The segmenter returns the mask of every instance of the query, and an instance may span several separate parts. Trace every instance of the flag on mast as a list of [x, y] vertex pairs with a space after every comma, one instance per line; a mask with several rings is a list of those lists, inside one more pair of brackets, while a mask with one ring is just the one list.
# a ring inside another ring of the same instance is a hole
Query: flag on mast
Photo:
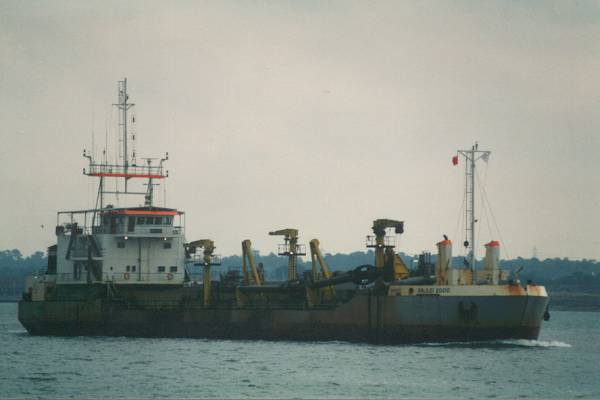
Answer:
[[454, 166], [458, 165], [458, 163], [459, 159], [457, 155], [456, 155], [452, 157], [452, 163]]

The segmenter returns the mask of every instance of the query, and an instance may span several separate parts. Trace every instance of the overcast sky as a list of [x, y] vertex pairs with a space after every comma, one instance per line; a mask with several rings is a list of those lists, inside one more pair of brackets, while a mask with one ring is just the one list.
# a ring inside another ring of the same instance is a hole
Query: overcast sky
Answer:
[[240, 253], [240, 242], [248, 237], [261, 252], [275, 251], [280, 238], [268, 237], [268, 230], [298, 227], [302, 243], [318, 237], [325, 252], [361, 251], [374, 218], [404, 219], [406, 228], [397, 250], [412, 253], [433, 249], [444, 233], [456, 242], [454, 254], [462, 254], [459, 215], [463, 198], [464, 164], [453, 168], [450, 161], [455, 152], [478, 141], [482, 149], [493, 151], [488, 164], [482, 163], [479, 171], [501, 235], [489, 224], [478, 197], [478, 248], [491, 239], [501, 240], [506, 256], [530, 257], [535, 246], [540, 257], [600, 258], [600, 2], [555, 1], [421, 2], [380, 1], [128, 2], [0, 1], [0, 202], [3, 210], [0, 249], [20, 248], [27, 254], [53, 244], [57, 210], [92, 207], [97, 181], [81, 175], [87, 161], [80, 156], [85, 147], [100, 152], [106, 134], [113, 139], [117, 121], [114, 109], [117, 81], [127, 76], [136, 119], [137, 152], [141, 156], [159, 156], [168, 151], [167, 205], [186, 211], [187, 239], [213, 238], [221, 255]]

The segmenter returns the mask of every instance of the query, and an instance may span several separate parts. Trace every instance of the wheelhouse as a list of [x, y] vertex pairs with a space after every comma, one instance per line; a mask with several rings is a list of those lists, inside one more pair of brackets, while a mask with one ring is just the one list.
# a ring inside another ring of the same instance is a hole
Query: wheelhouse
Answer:
[[154, 207], [138, 207], [118, 208], [109, 207], [99, 210], [91, 210], [59, 212], [56, 231], [57, 235], [57, 281], [66, 283], [100, 282], [105, 281], [119, 283], [182, 283], [185, 275], [185, 253], [184, 249], [185, 233], [184, 213], [175, 209]]

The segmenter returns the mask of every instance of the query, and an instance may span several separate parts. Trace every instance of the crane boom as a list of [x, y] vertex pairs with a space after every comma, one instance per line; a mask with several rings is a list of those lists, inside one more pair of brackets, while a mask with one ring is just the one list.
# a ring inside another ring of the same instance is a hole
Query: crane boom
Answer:
[[320, 250], [320, 243], [318, 239], [314, 239], [309, 242], [310, 247], [312, 264], [313, 274], [313, 279], [316, 279], [317, 266], [316, 265], [318, 262], [323, 278], [328, 279], [332, 276], [330, 272], [327, 264], [324, 259]]
[[373, 222], [372, 230], [375, 235], [375, 243], [367, 246], [375, 248], [375, 266], [378, 268], [383, 268], [385, 261], [385, 250], [389, 248], [393, 249], [393, 243], [386, 243], [386, 229], [393, 228], [396, 234], [400, 234], [404, 232], [404, 222], [390, 219], [378, 219]]
[[[330, 279], [332, 275], [327, 264], [322, 255], [320, 248], [320, 243], [318, 239], [312, 239], [309, 243], [311, 255], [312, 267], [312, 277], [313, 281], [317, 281], [317, 263], [319, 264], [323, 279]], [[330, 299], [335, 293], [333, 286], [328, 286], [323, 289], [323, 292], [321, 296], [317, 296], [317, 293], [310, 293], [310, 290], [316, 290], [308, 288], [308, 295], [314, 299], [322, 296], [326, 299]]]
[[269, 235], [276, 235], [285, 236], [286, 239], [296, 238], [297, 240], [298, 236], [298, 229], [288, 228], [284, 229], [282, 229], [274, 231], [269, 232]]
[[189, 254], [195, 254], [198, 248], [203, 248], [203, 301], [205, 307], [209, 307], [211, 302], [211, 265], [218, 265], [212, 263], [213, 254], [215, 249], [214, 241], [209, 239], [202, 239], [200, 240], [192, 241], [185, 246]]
[[401, 234], [404, 232], [404, 222], [390, 219], [378, 219], [373, 221], [372, 230], [375, 236], [367, 236], [367, 248], [375, 248], [375, 264], [376, 268], [381, 269], [385, 267], [388, 271], [393, 271], [393, 277], [396, 279], [403, 279], [409, 277], [409, 270], [399, 256], [394, 252], [395, 242], [393, 236], [386, 236], [387, 229], [394, 229], [394, 233]]
[[255, 264], [252, 252], [250, 240], [243, 240], [242, 243], [242, 258], [243, 266], [244, 284], [249, 286], [249, 276], [246, 261], [249, 264], [252, 275], [253, 280], [256, 285], [262, 285], [262, 281], [259, 274]]
[[278, 255], [288, 256], [288, 281], [293, 281], [297, 279], [296, 275], [297, 263], [297, 257], [300, 256], [307, 255], [303, 249], [304, 245], [298, 245], [298, 229], [291, 228], [287, 228], [269, 232], [269, 235], [273, 236], [277, 235], [284, 236], [284, 244], [279, 246]]

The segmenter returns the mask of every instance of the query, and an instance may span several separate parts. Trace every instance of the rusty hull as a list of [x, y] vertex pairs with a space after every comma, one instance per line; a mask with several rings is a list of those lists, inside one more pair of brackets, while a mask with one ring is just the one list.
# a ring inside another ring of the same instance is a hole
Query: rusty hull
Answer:
[[[388, 293], [376, 294], [369, 290], [354, 290], [349, 299], [343, 303], [316, 308], [269, 306], [254, 307], [216, 306], [205, 308], [200, 300], [183, 301], [178, 304], [160, 301], [142, 305], [116, 303], [100, 299], [93, 301], [22, 301], [19, 305], [19, 320], [32, 335], [93, 335], [151, 337], [186, 337], [236, 339], [290, 340], [325, 341], [334, 340], [396, 344], [402, 343], [487, 340], [502, 339], [537, 339], [548, 300], [544, 287], [538, 286], [501, 285], [496, 286], [470, 286], [458, 287], [423, 286], [390, 287]], [[428, 293], [428, 288], [442, 289], [440, 293]], [[478, 291], [472, 288], [487, 288]]]

